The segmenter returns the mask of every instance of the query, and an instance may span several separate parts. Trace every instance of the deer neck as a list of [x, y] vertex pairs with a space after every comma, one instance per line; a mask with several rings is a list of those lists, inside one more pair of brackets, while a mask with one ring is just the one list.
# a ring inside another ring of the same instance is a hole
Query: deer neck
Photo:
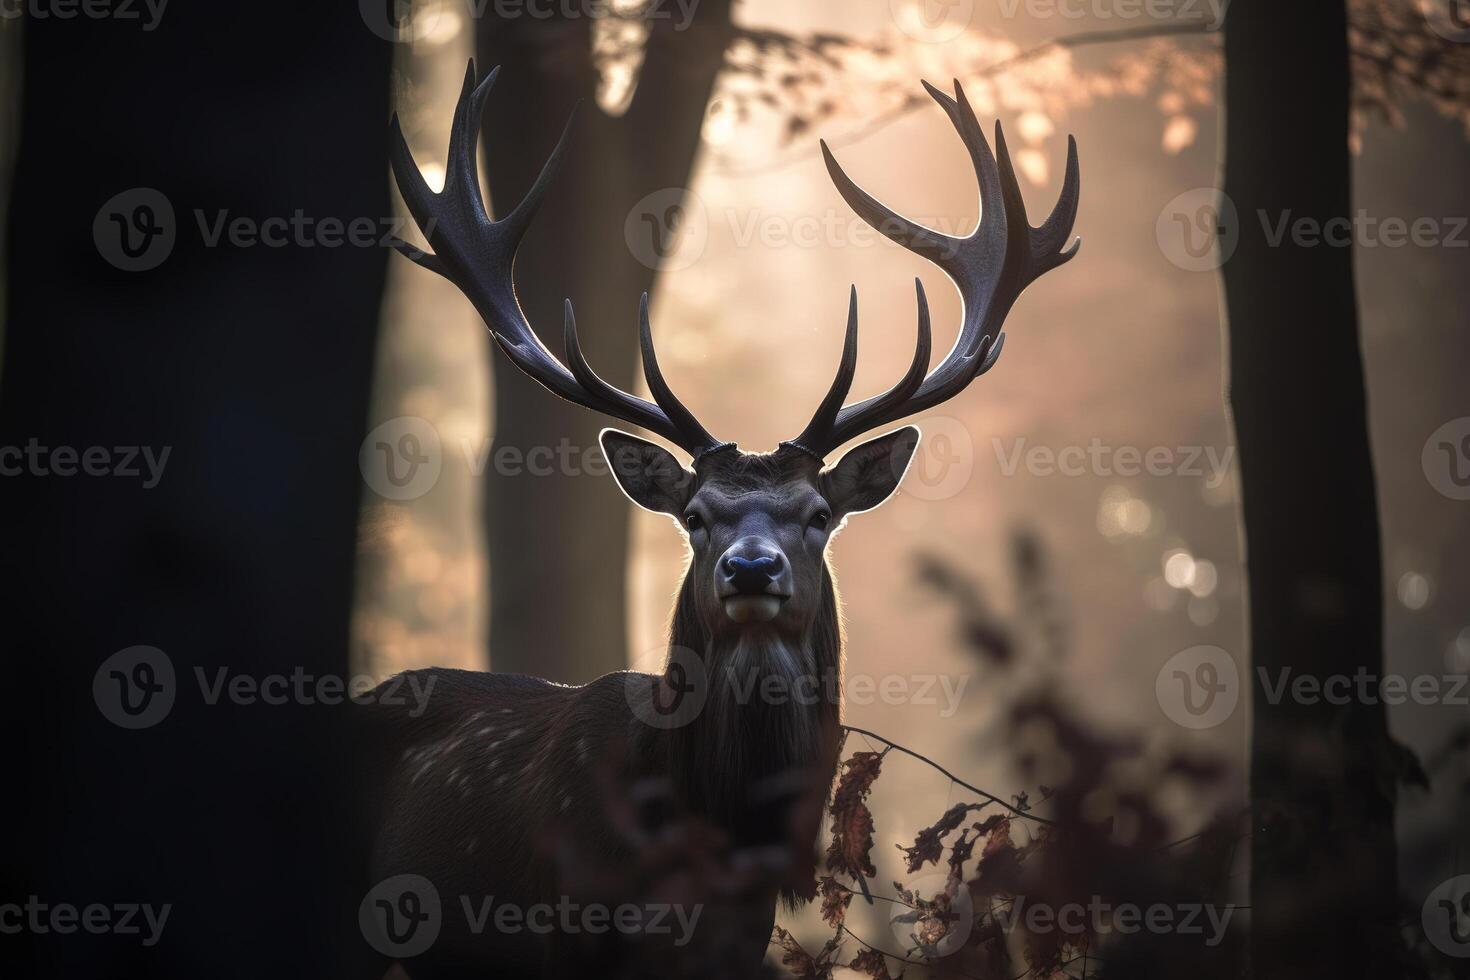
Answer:
[[670, 646], [698, 654], [705, 668], [705, 704], [692, 722], [667, 732], [671, 777], [676, 793], [693, 812], [725, 826], [743, 826], [753, 812], [780, 810], [780, 803], [812, 788], [825, 795], [835, 762], [832, 756], [840, 717], [841, 639], [836, 593], [829, 573], [824, 571], [820, 609], [804, 636], [793, 637], [757, 630], [724, 636], [712, 636], [696, 618], [687, 582], [677, 602]]

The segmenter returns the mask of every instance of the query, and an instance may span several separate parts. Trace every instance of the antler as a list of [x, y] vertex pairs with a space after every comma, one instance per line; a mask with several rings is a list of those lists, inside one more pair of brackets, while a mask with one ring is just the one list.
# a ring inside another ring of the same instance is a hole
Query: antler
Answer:
[[964, 239], [943, 235], [900, 216], [859, 187], [840, 168], [824, 140], [821, 144], [828, 171], [842, 196], [858, 215], [887, 237], [938, 265], [956, 283], [963, 301], [963, 321], [957, 342], [941, 363], [926, 376], [930, 357], [930, 320], [923, 284], [917, 280], [918, 336], [914, 360], [905, 376], [889, 391], [844, 408], [856, 361], [856, 291], [852, 292], [845, 343], [835, 380], [808, 427], [795, 439], [786, 442], [819, 458], [858, 434], [952, 398], [996, 363], [1006, 335], [998, 330], [1016, 300], [1030, 282], [1076, 256], [1080, 240], [1064, 251], [1078, 208], [1080, 178], [1075, 140], [1069, 137], [1066, 171], [1059, 202], [1039, 229], [1028, 225], [1025, 207], [1001, 127], [996, 125], [999, 165], [958, 82], [954, 99], [925, 82], [925, 88], [947, 113], [969, 151], [979, 183], [982, 213], [976, 230]]
[[711, 436], [671, 391], [660, 372], [654, 353], [645, 292], [640, 309], [640, 339], [644, 374], [656, 405], [604, 382], [588, 364], [579, 343], [570, 299], [564, 306], [565, 365], [549, 351], [527, 321], [515, 295], [513, 272], [514, 257], [559, 163], [570, 130], [571, 120], [530, 190], [509, 214], [497, 221], [488, 216], [478, 184], [477, 145], [485, 101], [500, 69], [496, 67], [476, 86], [474, 63], [471, 59], [453, 121], [443, 191], [435, 194], [425, 182], [404, 139], [396, 112], [392, 120], [391, 165], [398, 186], [412, 216], [433, 249], [432, 255], [396, 239], [392, 245], [414, 262], [447, 278], [469, 298], [490, 330], [497, 344], [520, 370], [563, 399], [651, 430], [696, 456], [728, 446]]

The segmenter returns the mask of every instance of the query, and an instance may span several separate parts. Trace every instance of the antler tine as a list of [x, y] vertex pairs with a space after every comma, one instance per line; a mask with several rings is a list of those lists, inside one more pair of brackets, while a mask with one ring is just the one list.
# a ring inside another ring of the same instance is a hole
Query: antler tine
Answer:
[[446, 199], [467, 204], [478, 219], [489, 220], [479, 184], [477, 159], [480, 127], [486, 101], [499, 72], [498, 66], [490, 72], [480, 84], [476, 86], [474, 61], [469, 61], [461, 95], [457, 103], [452, 124], [443, 195]]
[[[803, 447], [821, 456], [860, 433], [950, 399], [997, 362], [1005, 338], [999, 329], [1014, 302], [1034, 279], [1076, 256], [1079, 243], [1061, 251], [1074, 223], [1081, 191], [1075, 140], [1070, 139], [1066, 171], [1058, 203], [1041, 227], [1032, 229], [1001, 126], [997, 122], [994, 153], [959, 82], [952, 97], [925, 82], [924, 87], [945, 111], [970, 154], [979, 187], [981, 214], [975, 231], [962, 238], [946, 236], [910, 222], [876, 200], [846, 175], [825, 143], [821, 147], [832, 180], [851, 207], [881, 233], [939, 266], [959, 288], [963, 303], [963, 320], [955, 345], [935, 369], [914, 384], [914, 368], [894, 389], [840, 410], [817, 443], [812, 425], [800, 439]], [[928, 365], [928, 310], [921, 285], [918, 294], [923, 371]]]
[[836, 375], [827, 393], [811, 420], [801, 434], [786, 443], [820, 459], [822, 453], [812, 448], [825, 442], [849, 392], [856, 371], [858, 325], [856, 285], [850, 287], [849, 309], [844, 343]]
[[645, 290], [640, 299], [640, 350], [645, 380], [657, 404], [676, 429], [687, 436], [693, 435], [701, 447], [694, 455], [699, 456], [704, 450], [723, 444], [710, 435], [674, 394], [666, 382], [659, 368], [653, 343], [649, 315], [649, 296]]
[[[832, 442], [833, 432], [855, 373], [857, 350], [857, 295], [855, 285], [851, 291], [847, 332], [836, 378], [807, 428], [795, 439], [785, 442], [821, 459], [826, 450], [814, 448], [824, 446], [829, 449], [842, 441]], [[916, 279], [918, 314], [916, 348], [910, 365], [900, 382], [873, 400], [883, 410], [900, 404], [913, 395], [925, 378], [931, 358], [931, 335], [929, 309], [921, 280]]]
[[658, 405], [609, 385], [590, 368], [580, 346], [570, 302], [565, 307], [564, 337], [569, 368], [553, 355], [527, 321], [516, 296], [512, 271], [516, 252], [558, 168], [571, 131], [571, 118], [526, 196], [502, 220], [492, 220], [487, 214], [478, 179], [477, 154], [481, 116], [499, 69], [495, 68], [476, 85], [474, 60], [470, 61], [452, 125], [444, 188], [437, 194], [428, 186], [411, 154], [395, 113], [391, 125], [390, 162], [405, 203], [434, 252], [425, 252], [397, 239], [391, 243], [408, 258], [450, 280], [473, 302], [498, 346], [520, 370], [557, 395], [575, 403], [652, 430], [696, 456], [721, 446], [672, 394], [658, 370], [646, 324], [646, 293], [644, 299], [644, 369]]

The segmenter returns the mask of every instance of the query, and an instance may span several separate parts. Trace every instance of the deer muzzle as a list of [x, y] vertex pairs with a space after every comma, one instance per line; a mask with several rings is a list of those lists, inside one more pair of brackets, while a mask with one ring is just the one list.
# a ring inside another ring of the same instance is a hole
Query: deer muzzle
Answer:
[[715, 585], [726, 615], [736, 623], [752, 623], [767, 622], [775, 618], [784, 602], [791, 596], [791, 577], [788, 563], [780, 550], [763, 541], [746, 539], [738, 542], [728, 550], [718, 563]]

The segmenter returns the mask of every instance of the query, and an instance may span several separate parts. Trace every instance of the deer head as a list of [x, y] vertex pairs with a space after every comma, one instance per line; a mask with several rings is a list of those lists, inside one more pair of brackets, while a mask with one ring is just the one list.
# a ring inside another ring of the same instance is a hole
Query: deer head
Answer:
[[688, 466], [661, 446], [625, 432], [604, 429], [600, 441], [620, 487], [636, 505], [674, 517], [686, 530], [693, 557], [676, 614], [676, 643], [681, 623], [711, 639], [763, 631], [793, 640], [822, 625], [836, 635], [831, 584], [825, 561], [827, 542], [848, 516], [876, 507], [893, 493], [906, 471], [921, 434], [909, 425], [859, 445], [828, 467], [825, 457], [860, 434], [920, 412], [956, 395], [996, 363], [1005, 340], [999, 326], [1027, 284], [1076, 255], [1077, 245], [1063, 251], [1078, 209], [1079, 177], [1075, 142], [1071, 141], [1060, 202], [1040, 228], [1031, 228], [1000, 126], [996, 127], [997, 160], [957, 82], [953, 98], [924, 83], [948, 115], [969, 151], [979, 183], [982, 211], [977, 229], [966, 237], [949, 237], [911, 222], [884, 206], [848, 178], [822, 143], [828, 171], [849, 206], [884, 235], [936, 263], [957, 284], [964, 302], [963, 324], [954, 347], [931, 372], [930, 317], [922, 283], [917, 281], [918, 326], [914, 356], [903, 376], [889, 391], [846, 405], [857, 359], [857, 299], [851, 293], [843, 353], [830, 389], [804, 430], [771, 453], [746, 453], [712, 436], [676, 397], [657, 366], [645, 293], [640, 310], [641, 356], [652, 403], [608, 384], [589, 366], [581, 350], [570, 300], [564, 308], [564, 358], [555, 357], [528, 323], [516, 300], [512, 272], [514, 256], [564, 150], [566, 130], [525, 199], [500, 221], [489, 218], [478, 184], [476, 154], [482, 108], [499, 69], [477, 84], [471, 61], [453, 123], [443, 191], [435, 194], [425, 183], [393, 118], [392, 168], [406, 204], [434, 251], [430, 254], [398, 241], [396, 247], [415, 262], [450, 279], [476, 306], [501, 350], [525, 373], [562, 398], [650, 430], [691, 454]]

